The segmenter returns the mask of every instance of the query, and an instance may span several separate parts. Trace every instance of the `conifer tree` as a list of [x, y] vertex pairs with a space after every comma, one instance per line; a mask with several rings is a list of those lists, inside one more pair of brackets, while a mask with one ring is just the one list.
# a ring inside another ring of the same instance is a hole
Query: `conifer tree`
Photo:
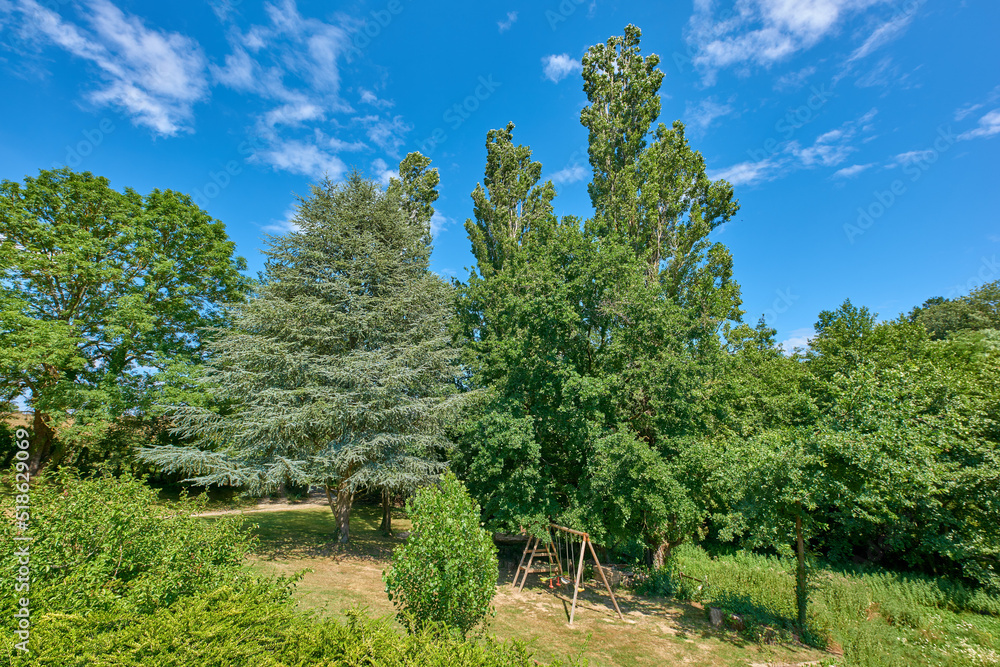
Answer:
[[442, 468], [440, 451], [450, 446], [443, 434], [443, 420], [458, 398], [453, 389], [458, 370], [456, 351], [450, 346], [449, 327], [453, 297], [452, 288], [429, 270], [431, 205], [436, 197], [437, 174], [425, 157], [412, 153], [403, 162], [400, 179], [393, 179], [387, 190], [355, 173], [341, 186], [325, 180], [298, 204], [297, 231], [269, 238], [265, 279], [255, 297], [234, 312], [234, 327], [213, 344], [208, 380], [215, 395], [231, 408], [221, 416], [192, 406], [175, 409], [179, 434], [200, 439], [202, 448], [159, 447], [143, 450], [143, 457], [165, 469], [184, 471], [201, 484], [239, 484], [255, 491], [267, 491], [286, 481], [323, 485], [338, 523], [340, 542], [348, 541], [350, 512], [355, 492], [365, 489], [387, 492], [411, 489], [434, 479]]

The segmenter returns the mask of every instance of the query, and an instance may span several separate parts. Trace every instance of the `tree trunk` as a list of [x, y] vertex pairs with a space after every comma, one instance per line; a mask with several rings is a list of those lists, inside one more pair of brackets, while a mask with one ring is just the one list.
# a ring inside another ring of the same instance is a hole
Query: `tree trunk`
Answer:
[[801, 505], [796, 517], [797, 561], [796, 584], [796, 595], [797, 601], [798, 623], [800, 631], [805, 630], [807, 619], [807, 585], [805, 563], [804, 538], [803, 540]]
[[662, 541], [653, 552], [652, 559], [653, 568], [657, 570], [664, 567], [671, 554], [673, 548], [678, 546], [684, 542], [686, 538], [683, 537], [672, 543], [668, 541]]
[[665, 541], [660, 543], [653, 554], [653, 566], [654, 570], [658, 570], [662, 568], [670, 554], [671, 546], [669, 542]]
[[326, 483], [325, 488], [328, 500], [335, 517], [338, 528], [338, 542], [342, 544], [347, 543], [349, 539], [350, 521], [350, 515], [353, 502], [353, 492], [350, 491], [346, 482], [341, 482], [336, 491], [336, 499], [333, 498], [330, 485]]
[[382, 490], [382, 521], [380, 527], [380, 532], [387, 536], [392, 536], [392, 528], [391, 524], [392, 516], [392, 499], [390, 491], [387, 489]]
[[28, 462], [30, 475], [34, 476], [39, 473], [51, 456], [56, 432], [49, 425], [49, 416], [36, 409], [33, 416], [31, 447], [30, 457]]

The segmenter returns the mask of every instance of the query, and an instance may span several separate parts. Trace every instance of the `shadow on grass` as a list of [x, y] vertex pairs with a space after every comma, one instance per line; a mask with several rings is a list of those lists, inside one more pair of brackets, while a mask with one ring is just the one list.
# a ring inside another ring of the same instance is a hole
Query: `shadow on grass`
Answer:
[[[620, 589], [615, 591], [619, 607], [626, 618], [635, 611], [645, 617], [668, 616], [678, 639], [715, 639], [741, 649], [762, 644], [789, 645], [792, 639], [793, 622], [743, 597], [730, 595], [705, 605], [668, 598], [634, 595]], [[584, 590], [577, 596], [577, 619], [581, 609], [596, 613], [620, 623], [611, 600], [601, 581], [589, 580], [582, 583]], [[536, 575], [532, 574], [523, 590], [541, 590], [548, 593], [561, 606], [565, 622], [569, 621], [572, 603], [572, 586], [550, 588]], [[707, 606], [718, 607], [728, 614], [740, 614], [744, 623], [744, 631], [740, 632], [727, 624], [717, 628], [710, 624]], [[512, 572], [502, 566], [498, 585], [510, 587], [513, 577]], [[812, 646], [821, 650], [824, 646]]]
[[[350, 538], [347, 545], [338, 544], [336, 520], [328, 506], [304, 506], [275, 511], [249, 512], [243, 515], [259, 542], [254, 554], [265, 560], [279, 560], [291, 558], [351, 558], [367, 560], [389, 560], [394, 549], [404, 541], [401, 532], [409, 529], [409, 523], [402, 509], [393, 509], [393, 537], [387, 537], [378, 530], [381, 520], [381, 507], [356, 506], [352, 509]], [[216, 517], [204, 517], [210, 521]]]

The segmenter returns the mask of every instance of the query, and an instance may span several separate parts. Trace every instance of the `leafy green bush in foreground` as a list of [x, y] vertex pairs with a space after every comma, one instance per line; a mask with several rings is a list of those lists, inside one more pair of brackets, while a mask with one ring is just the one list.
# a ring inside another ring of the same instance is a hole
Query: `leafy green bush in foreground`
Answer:
[[445, 665], [452, 667], [515, 667], [536, 665], [524, 646], [493, 641], [474, 642], [436, 633], [430, 628], [404, 636], [386, 620], [372, 620], [362, 610], [349, 612], [346, 623], [311, 618], [294, 611], [294, 602], [270, 585], [260, 582], [241, 591], [228, 586], [180, 600], [151, 614], [100, 611], [90, 614], [47, 614], [39, 620], [32, 633], [33, 654], [27, 657], [14, 654], [8, 644], [3, 652], [10, 656], [12, 667], [44, 666], [65, 667], [328, 667], [373, 666], [384, 667], [425, 667]]
[[[436, 665], [509, 667], [535, 664], [524, 646], [487, 639], [475, 642], [451, 636], [432, 623], [406, 637], [386, 620], [372, 620], [362, 611], [350, 612], [346, 623], [318, 619], [296, 612], [290, 580], [273, 580], [252, 574], [242, 562], [253, 544], [238, 517], [219, 517], [210, 521], [196, 517], [204, 502], [187, 499], [168, 507], [156, 502], [156, 493], [139, 480], [107, 476], [83, 479], [61, 473], [33, 483], [31, 491], [31, 588], [26, 594], [13, 591], [14, 529], [10, 523], [13, 494], [3, 494], [0, 550], [2, 580], [0, 591], [0, 665], [60, 667], [95, 666], [118, 667], [284, 667], [372, 665], [383, 667]], [[31, 603], [29, 654], [16, 649], [13, 630], [15, 599], [27, 595]]]
[[[30, 599], [33, 612], [71, 613], [116, 609], [145, 612], [169, 605], [183, 597], [215, 588], [250, 576], [240, 567], [253, 544], [239, 517], [229, 516], [208, 523], [194, 515], [203, 509], [204, 499], [185, 500], [170, 508], [158, 503], [156, 492], [139, 479], [106, 475], [80, 479], [65, 470], [45, 479], [33, 481], [30, 494], [31, 580]], [[0, 624], [8, 624], [14, 600], [13, 570], [6, 566], [0, 570]], [[0, 528], [0, 558], [4, 564], [12, 563], [14, 526], [5, 521]], [[5, 493], [4, 510], [9, 510], [14, 499]]]
[[497, 549], [493, 543], [492, 535], [480, 526], [480, 507], [472, 500], [463, 484], [450, 472], [442, 477], [440, 485], [421, 489], [408, 507], [413, 527], [409, 540], [395, 550], [392, 567], [383, 574], [389, 598], [397, 608], [401, 622], [410, 629], [420, 629], [429, 622], [444, 624], [465, 634], [487, 617], [491, 610], [491, 602], [495, 594], [498, 571]]

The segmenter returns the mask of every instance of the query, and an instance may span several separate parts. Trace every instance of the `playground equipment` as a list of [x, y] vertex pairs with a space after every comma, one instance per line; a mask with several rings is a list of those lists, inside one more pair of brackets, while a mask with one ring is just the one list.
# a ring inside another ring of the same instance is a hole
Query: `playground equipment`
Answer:
[[[560, 585], [574, 584], [569, 624], [573, 624], [578, 593], [583, 590], [581, 583], [585, 554], [589, 550], [596, 569], [612, 601], [620, 619], [624, 620], [614, 594], [607, 580], [588, 533], [550, 523], [546, 530], [549, 539], [546, 543], [539, 537], [531, 535], [525, 548], [513, 581], [512, 586], [522, 590], [529, 574], [547, 572], [549, 576], [542, 581], [548, 581], [550, 589]], [[560, 551], [563, 547], [568, 567], [576, 565], [575, 580], [571, 580], [566, 575], [571, 572], [564, 572], [560, 558]], [[537, 558], [540, 564], [543, 558], [547, 561], [547, 567], [531, 568]], [[556, 531], [557, 540], [553, 540], [553, 530]], [[553, 563], [557, 574], [553, 575]]]

